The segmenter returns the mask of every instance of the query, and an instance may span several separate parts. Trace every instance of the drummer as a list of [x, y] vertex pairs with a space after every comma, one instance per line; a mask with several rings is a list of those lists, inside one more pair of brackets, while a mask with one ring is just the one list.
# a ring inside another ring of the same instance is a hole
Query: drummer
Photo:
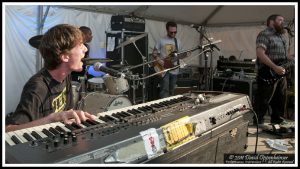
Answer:
[[6, 119], [6, 132], [55, 122], [74, 123], [78, 124], [88, 119], [96, 120], [96, 116], [80, 110], [72, 110], [73, 106], [71, 84], [71, 77], [70, 75], [72, 71], [81, 71], [83, 62], [81, 60], [84, 56], [87, 49], [83, 43], [81, 31], [77, 27], [67, 24], [61, 24], [53, 27], [46, 32], [42, 38], [39, 50], [44, 60], [44, 67], [32, 77], [29, 80], [24, 86], [20, 100], [15, 112]]
[[[89, 44], [92, 40], [93, 38], [92, 32], [90, 28], [86, 26], [82, 26], [79, 28], [83, 34], [83, 42], [87, 49], [86, 53], [85, 54], [84, 58], [89, 58], [89, 53], [90, 49]], [[72, 81], [75, 81], [80, 82], [80, 81], [79, 77], [83, 77], [85, 74], [87, 70], [86, 65], [83, 65], [83, 68], [81, 72], [75, 72], [75, 71], [71, 73], [72, 77]], [[88, 77], [88, 74], [87, 75]]]

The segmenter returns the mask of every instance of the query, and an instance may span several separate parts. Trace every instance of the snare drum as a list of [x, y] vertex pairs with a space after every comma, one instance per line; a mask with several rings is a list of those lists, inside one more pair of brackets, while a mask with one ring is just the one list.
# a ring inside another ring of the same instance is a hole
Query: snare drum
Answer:
[[81, 109], [82, 110], [92, 114], [96, 115], [99, 113], [111, 110], [127, 107], [132, 105], [131, 101], [128, 98], [128, 97], [121, 95], [111, 95], [98, 92], [93, 92], [89, 93], [80, 101], [79, 106]]
[[129, 85], [127, 79], [126, 79], [122, 77], [118, 78], [111, 76], [107, 74], [104, 77], [104, 82], [106, 87], [109, 94], [118, 95], [123, 93], [129, 90]]
[[104, 85], [104, 81], [102, 77], [93, 77], [95, 78], [88, 79], [88, 86], [87, 84], [88, 91], [92, 92], [101, 91], [105, 91], [104, 88], [103, 83]]
[[72, 107], [76, 109], [77, 108], [78, 100], [79, 102], [79, 97], [80, 83], [75, 81], [73, 81], [71, 82], [72, 86], [73, 101], [73, 103], [74, 107]]

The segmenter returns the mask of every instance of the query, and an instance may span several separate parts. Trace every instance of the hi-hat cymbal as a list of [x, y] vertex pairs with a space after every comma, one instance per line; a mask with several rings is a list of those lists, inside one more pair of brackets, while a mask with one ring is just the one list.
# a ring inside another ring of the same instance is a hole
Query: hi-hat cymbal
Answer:
[[131, 43], [135, 42], [135, 41], [140, 39], [146, 36], [148, 34], [144, 33], [143, 34], [133, 37], [131, 37], [127, 40], [119, 44], [116, 48], [117, 49], [121, 47], [123, 47]]
[[114, 61], [108, 58], [83, 58], [82, 61], [85, 65], [92, 65], [96, 63], [96, 62], [105, 63]]
[[33, 47], [37, 49], [39, 49], [39, 46], [41, 42], [41, 40], [43, 36], [44, 35], [36, 35], [38, 36], [34, 36], [29, 39], [29, 44]]

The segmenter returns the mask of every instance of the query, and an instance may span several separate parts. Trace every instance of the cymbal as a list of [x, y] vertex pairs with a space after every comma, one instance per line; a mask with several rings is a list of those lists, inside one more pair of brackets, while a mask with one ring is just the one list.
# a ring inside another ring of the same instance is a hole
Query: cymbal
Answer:
[[85, 65], [92, 65], [97, 62], [104, 63], [110, 62], [114, 61], [108, 58], [83, 58], [82, 61]]
[[127, 40], [119, 44], [116, 48], [117, 49], [121, 47], [123, 47], [131, 43], [135, 42], [135, 41], [140, 39], [146, 36], [148, 34], [144, 33], [143, 34], [133, 37], [131, 37]]
[[115, 64], [116, 65], [111, 65], [112, 68], [118, 69], [130, 67], [131, 66], [127, 65]]
[[41, 40], [43, 36], [44, 35], [36, 35], [38, 36], [34, 36], [29, 39], [29, 44], [33, 47], [37, 49], [39, 49], [39, 46], [41, 42]]

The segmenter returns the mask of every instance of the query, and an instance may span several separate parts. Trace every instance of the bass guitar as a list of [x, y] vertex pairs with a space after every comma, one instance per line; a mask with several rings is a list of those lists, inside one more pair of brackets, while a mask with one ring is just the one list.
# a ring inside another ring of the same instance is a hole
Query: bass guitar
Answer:
[[286, 70], [284, 75], [279, 75], [270, 68], [271, 67], [265, 66], [259, 69], [258, 74], [258, 80], [259, 80], [268, 85], [272, 85], [278, 81], [280, 79], [284, 77], [290, 73], [290, 68], [293, 64], [293, 61], [285, 61], [280, 63], [276, 65], [278, 65], [282, 67]]

